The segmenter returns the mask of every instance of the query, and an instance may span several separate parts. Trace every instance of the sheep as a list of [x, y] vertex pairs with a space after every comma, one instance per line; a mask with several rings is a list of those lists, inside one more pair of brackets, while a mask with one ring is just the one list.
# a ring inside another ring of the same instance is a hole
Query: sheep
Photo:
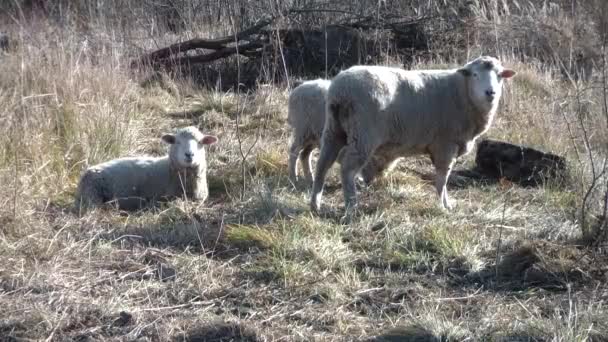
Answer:
[[192, 200], [203, 201], [208, 197], [208, 189], [206, 175], [207, 168], [205, 152], [205, 145], [215, 144], [218, 140], [216, 136], [203, 134], [195, 126], [190, 126], [179, 129], [173, 134], [164, 134], [161, 139], [170, 146], [168, 155], [161, 157], [151, 157], [145, 156], [120, 158], [89, 167], [82, 175], [77, 190], [75, 203], [77, 211], [84, 210], [110, 202], [116, 203], [121, 210], [133, 210], [140, 209], [158, 200], [165, 200], [183, 196]]
[[299, 158], [306, 181], [312, 184], [312, 177], [311, 152], [319, 145], [325, 121], [325, 96], [332, 81], [321, 79], [317, 79], [304, 82], [293, 89], [289, 96], [288, 103], [288, 122], [293, 131], [292, 138], [292, 143], [289, 152], [289, 178], [295, 185], [297, 178], [297, 162]]
[[[292, 142], [289, 152], [289, 179], [294, 185], [297, 181], [297, 164], [299, 159], [303, 169], [304, 176], [308, 184], [313, 184], [311, 157], [312, 150], [319, 147], [325, 122], [325, 96], [332, 81], [323, 79], [317, 79], [303, 82], [292, 90], [288, 102], [288, 122], [292, 129]], [[393, 159], [386, 161], [379, 156], [375, 156], [361, 171], [361, 177], [366, 184], [370, 184], [374, 179], [386, 169], [391, 169], [394, 165]]]
[[446, 183], [455, 159], [471, 151], [477, 137], [487, 131], [491, 124], [501, 96], [503, 79], [512, 78], [517, 72], [503, 67], [498, 59], [482, 55], [457, 69], [407, 71], [402, 69], [379, 66], [355, 66], [341, 72], [333, 79], [326, 97], [326, 121], [322, 138], [321, 150], [315, 173], [310, 205], [313, 212], [320, 210], [324, 182], [327, 172], [340, 152], [341, 156], [341, 175], [344, 199], [348, 217], [356, 207], [356, 193], [353, 177], [373, 154], [382, 155], [388, 159], [423, 154], [430, 155], [436, 171], [435, 187], [439, 197], [441, 208], [451, 209], [446, 188]]

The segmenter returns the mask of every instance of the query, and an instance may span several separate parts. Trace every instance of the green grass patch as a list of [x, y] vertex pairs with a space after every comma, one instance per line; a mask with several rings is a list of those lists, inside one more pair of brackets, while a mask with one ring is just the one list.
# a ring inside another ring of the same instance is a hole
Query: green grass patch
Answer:
[[226, 231], [224, 241], [234, 247], [244, 250], [248, 250], [251, 248], [258, 248], [264, 250], [276, 247], [279, 241], [278, 232], [272, 232], [257, 226], [237, 224], [232, 224], [225, 227]]
[[257, 155], [256, 153], [253, 169], [256, 175], [263, 176], [287, 176], [288, 172], [287, 157], [287, 153], [281, 150], [275, 149], [270, 150], [260, 151]]

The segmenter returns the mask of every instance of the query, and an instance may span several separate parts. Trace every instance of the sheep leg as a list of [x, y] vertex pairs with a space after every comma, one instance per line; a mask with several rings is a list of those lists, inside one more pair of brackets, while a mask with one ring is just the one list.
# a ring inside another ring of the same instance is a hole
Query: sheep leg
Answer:
[[313, 184], [312, 165], [311, 155], [314, 148], [314, 145], [308, 145], [301, 151], [300, 156], [300, 160], [305, 178], [308, 184]]
[[300, 154], [300, 150], [301, 145], [298, 141], [294, 141], [291, 146], [290, 148], [289, 161], [289, 180], [294, 184], [296, 183], [297, 179], [297, 161]]
[[432, 160], [436, 170], [435, 186], [439, 197], [440, 203], [443, 208], [448, 210], [452, 209], [447, 192], [447, 182], [454, 162], [459, 150], [458, 144], [451, 144], [449, 145], [445, 145], [441, 148], [437, 149], [432, 155]]
[[344, 150], [341, 166], [341, 176], [347, 219], [351, 215], [356, 208], [357, 204], [357, 197], [355, 183], [355, 177], [363, 166], [364, 166], [367, 159], [367, 155], [361, 153], [351, 146], [346, 146]]
[[334, 135], [333, 131], [328, 130], [327, 135], [324, 131], [322, 142], [321, 149], [317, 163], [313, 183], [313, 187], [311, 197], [311, 210], [314, 212], [319, 212], [324, 184], [327, 173], [337, 158], [342, 148], [346, 143], [344, 138], [339, 136]]

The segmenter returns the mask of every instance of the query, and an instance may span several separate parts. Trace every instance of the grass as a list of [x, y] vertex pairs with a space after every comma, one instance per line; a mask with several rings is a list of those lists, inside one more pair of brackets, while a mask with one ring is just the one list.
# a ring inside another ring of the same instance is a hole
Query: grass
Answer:
[[[288, 91], [279, 85], [258, 85], [258, 91], [240, 94], [199, 88], [190, 80], [173, 80], [165, 74], [158, 82], [137, 83], [145, 76], [128, 70], [129, 48], [86, 49], [77, 33], [49, 36], [51, 25], [43, 22], [27, 31], [32, 40], [21, 39], [17, 50], [0, 57], [0, 248], [0, 340], [45, 340], [334, 341], [338, 340], [421, 341], [599, 341], [608, 338], [605, 251], [581, 246], [578, 213], [582, 191], [578, 178], [566, 188], [551, 184], [536, 188], [520, 188], [509, 184], [471, 185], [449, 190], [456, 209], [449, 214], [439, 209], [433, 186], [411, 170], [433, 173], [427, 158], [410, 158], [360, 193], [364, 212], [348, 225], [339, 224], [343, 207], [337, 168], [332, 168], [324, 202], [328, 212], [318, 217], [308, 210], [309, 189], [295, 188], [287, 181], [287, 150], [290, 132], [285, 121]], [[190, 123], [219, 136], [219, 143], [208, 150], [210, 199], [202, 204], [178, 200], [137, 214], [98, 209], [78, 218], [70, 209], [79, 175], [86, 165], [125, 155], [162, 154], [166, 150], [159, 138], [162, 133]], [[577, 153], [568, 135], [568, 120], [574, 122], [575, 87], [542, 65], [524, 64], [502, 56], [519, 74], [507, 87], [496, 121], [486, 136], [542, 148], [577, 161]], [[598, 120], [597, 93], [588, 92], [590, 120]], [[572, 162], [574, 177], [588, 177], [589, 165]], [[242, 154], [252, 149], [245, 162], [246, 191], [241, 190]], [[413, 67], [442, 67], [453, 65], [437, 60]], [[459, 162], [459, 167], [473, 164], [473, 153]], [[598, 142], [602, 126], [589, 123]], [[239, 147], [236, 126], [244, 134]], [[580, 141], [580, 131], [573, 131], [575, 141]]]

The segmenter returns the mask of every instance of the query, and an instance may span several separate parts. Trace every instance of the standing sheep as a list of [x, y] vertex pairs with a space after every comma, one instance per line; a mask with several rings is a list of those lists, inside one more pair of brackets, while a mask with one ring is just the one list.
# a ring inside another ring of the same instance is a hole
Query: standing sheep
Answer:
[[[289, 97], [288, 104], [288, 122], [293, 131], [292, 142], [289, 153], [289, 178], [291, 182], [295, 184], [297, 180], [297, 167], [298, 157], [302, 166], [305, 179], [309, 184], [313, 184], [311, 156], [312, 152], [315, 148], [320, 146], [321, 137], [325, 123], [325, 117], [326, 107], [325, 100], [331, 81], [322, 79], [317, 79], [304, 82], [293, 89]], [[394, 158], [390, 160], [386, 161], [379, 156], [375, 156], [361, 171], [363, 181], [367, 184], [371, 183], [375, 177], [386, 169], [390, 169], [393, 165], [390, 165]]]
[[208, 190], [206, 175], [207, 167], [204, 146], [213, 144], [217, 142], [217, 137], [203, 134], [194, 126], [178, 129], [175, 134], [166, 134], [161, 137], [163, 141], [171, 145], [168, 156], [160, 157], [132, 157], [116, 159], [90, 167], [82, 175], [77, 191], [75, 205], [78, 210], [101, 205], [108, 202], [116, 202], [119, 208], [126, 210], [133, 210], [141, 208], [157, 200], [176, 198], [185, 195], [188, 199], [203, 201], [207, 198]]
[[319, 145], [325, 122], [325, 97], [331, 81], [322, 79], [317, 79], [304, 82], [292, 90], [289, 97], [288, 104], [288, 122], [293, 131], [292, 142], [289, 153], [289, 177], [292, 183], [296, 184], [297, 176], [297, 163], [299, 158], [306, 181], [312, 183], [313, 179], [312, 175], [311, 154], [314, 149]]
[[429, 154], [436, 170], [435, 185], [442, 207], [446, 209], [451, 208], [447, 194], [446, 185], [453, 163], [456, 158], [469, 152], [474, 144], [474, 140], [490, 127], [500, 99], [502, 90], [502, 81], [515, 75], [515, 71], [504, 68], [496, 58], [484, 56], [471, 61], [459, 69], [406, 71], [401, 69], [378, 66], [355, 66], [339, 73], [332, 81], [327, 94], [327, 113], [320, 155], [317, 165], [311, 200], [311, 210], [319, 211], [326, 173], [341, 152], [341, 174], [343, 191], [347, 213], [356, 206], [356, 195], [354, 176], [373, 154], [396, 158], [420, 154]]

